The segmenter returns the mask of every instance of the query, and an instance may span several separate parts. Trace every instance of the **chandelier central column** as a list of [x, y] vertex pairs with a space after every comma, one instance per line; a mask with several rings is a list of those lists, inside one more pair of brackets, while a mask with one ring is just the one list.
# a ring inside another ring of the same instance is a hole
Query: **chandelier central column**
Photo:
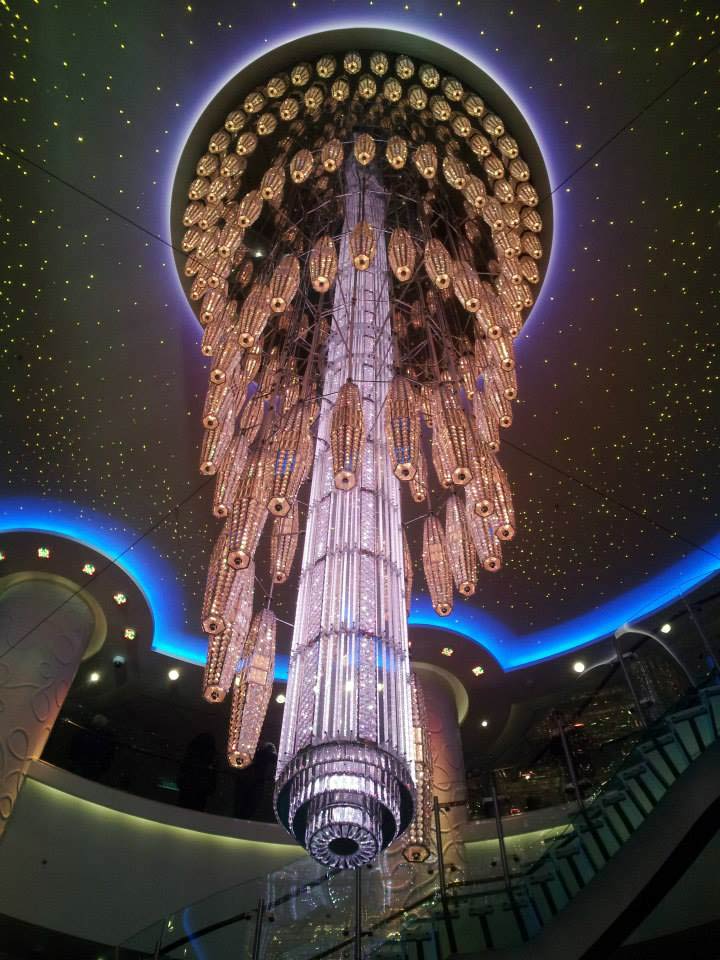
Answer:
[[[375, 169], [360, 167], [352, 154], [345, 164], [345, 211], [325, 372], [290, 663], [290, 671], [279, 756], [276, 802], [279, 818], [316, 859], [331, 866], [357, 866], [371, 860], [408, 825], [413, 813], [413, 761], [408, 651], [399, 484], [392, 469], [384, 433], [384, 404], [394, 371], [387, 264], [384, 230], [387, 198]], [[337, 463], [337, 425], [333, 426], [333, 410], [345, 392], [359, 399], [363, 416], [353, 423], [352, 412], [340, 433], [365, 432], [358, 463]]]

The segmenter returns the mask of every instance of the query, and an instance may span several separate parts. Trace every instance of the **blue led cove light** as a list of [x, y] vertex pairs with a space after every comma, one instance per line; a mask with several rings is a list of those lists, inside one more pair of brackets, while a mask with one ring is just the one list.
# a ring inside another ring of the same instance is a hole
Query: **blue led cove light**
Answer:
[[[0, 532], [30, 531], [54, 534], [80, 542], [116, 563], [135, 583], [145, 598], [152, 613], [154, 625], [152, 647], [154, 651], [172, 658], [204, 666], [207, 646], [205, 635], [189, 633], [184, 623], [184, 601], [175, 570], [145, 540], [135, 543], [137, 534], [92, 511], [51, 499], [27, 497], [13, 497], [0, 500]], [[275, 680], [287, 680], [287, 657], [276, 656]]]

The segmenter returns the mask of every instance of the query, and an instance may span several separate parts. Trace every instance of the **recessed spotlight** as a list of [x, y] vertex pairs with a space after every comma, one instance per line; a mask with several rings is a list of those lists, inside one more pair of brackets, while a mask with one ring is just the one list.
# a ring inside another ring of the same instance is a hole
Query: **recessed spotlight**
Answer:
[[125, 594], [121, 592], [113, 594], [113, 599], [116, 604], [120, 606], [127, 603], [127, 598]]
[[285, 694], [281, 693], [277, 695], [275, 699], [278, 704], [283, 704], [286, 702], [286, 698]]
[[86, 563], [82, 568], [82, 572], [88, 575], [92, 576], [95, 572], [96, 568], [92, 563]]
[[37, 548], [37, 554], [38, 558], [43, 559], [49, 559], [51, 555], [51, 552], [49, 547], [42, 546]]
[[484, 719], [481, 722], [481, 727], [485, 728], [488, 727], [488, 720]]
[[660, 632], [663, 634], [667, 634], [671, 632], [672, 627], [670, 623], [664, 623], [660, 628]]
[[100, 679], [100, 672], [94, 671], [89, 674], [88, 679], [90, 683], [97, 683]]
[[6, 558], [6, 554], [2, 551], [0, 551], [0, 561], [4, 561]]
[[585, 662], [578, 660], [573, 663], [573, 669], [575, 673], [582, 674], [585, 670]]
[[130, 627], [126, 627], [124, 631], [124, 639], [130, 640], [134, 640], [137, 634], [135, 629]]
[[177, 668], [173, 668], [169, 670], [167, 675], [169, 680], [174, 681], [178, 680], [180, 676], [180, 672]]
[[453, 655], [453, 649], [449, 647], [446, 647], [442, 648], [441, 653], [444, 656], [449, 657]]
[[484, 673], [484, 668], [479, 665], [472, 668], [472, 673], [476, 676], [482, 676]]

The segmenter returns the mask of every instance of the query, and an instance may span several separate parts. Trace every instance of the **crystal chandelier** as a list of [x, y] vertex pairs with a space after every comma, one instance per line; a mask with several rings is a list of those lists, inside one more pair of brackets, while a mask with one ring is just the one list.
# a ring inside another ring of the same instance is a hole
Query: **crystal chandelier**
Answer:
[[[501, 118], [458, 80], [404, 55], [352, 52], [295, 65], [248, 92], [211, 138], [197, 165], [183, 219], [186, 278], [203, 327], [202, 350], [211, 367], [204, 409], [201, 473], [216, 477], [212, 510], [223, 524], [210, 558], [201, 622], [209, 637], [203, 696], [216, 703], [232, 692], [228, 762], [240, 767], [252, 762], [271, 692], [275, 649], [272, 589], [288, 581], [299, 542], [303, 541], [275, 798], [278, 818], [316, 860], [336, 868], [367, 863], [405, 830], [409, 860], [427, 857], [431, 772], [420, 689], [410, 669], [407, 632], [414, 555], [419, 552], [432, 605], [440, 617], [452, 612], [453, 590], [466, 597], [474, 593], [479, 569], [497, 571], [516, 524], [510, 488], [497, 456], [517, 392], [513, 341], [521, 329], [540, 276], [542, 223], [528, 165]], [[402, 516], [423, 521], [411, 546]], [[255, 596], [266, 573], [273, 587]]]

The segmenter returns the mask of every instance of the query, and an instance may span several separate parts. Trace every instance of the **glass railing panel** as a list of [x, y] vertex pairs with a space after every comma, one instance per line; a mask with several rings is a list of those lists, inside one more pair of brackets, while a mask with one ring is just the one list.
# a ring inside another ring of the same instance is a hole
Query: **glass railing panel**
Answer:
[[[696, 666], [686, 672], [654, 638], [643, 635], [626, 636], [621, 646], [622, 662], [611, 657], [578, 681], [577, 691], [536, 712], [521, 745], [494, 770], [474, 771], [468, 776], [465, 856], [446, 863], [441, 885], [437, 857], [409, 865], [398, 851], [388, 851], [370, 870], [330, 874], [308, 859], [192, 906], [139, 934], [124, 946], [142, 956], [202, 956], [206, 960], [237, 956], [314, 960], [355, 956], [356, 936], [360, 932], [364, 956], [444, 958], [459, 950], [511, 947], [533, 937], [563, 909], [617, 851], [647, 815], [627, 798], [633, 779], [664, 750], [680, 772], [691, 762], [695, 726], [705, 741], [716, 733], [705, 697], [690, 685], [688, 678], [708, 684], [716, 674], [706, 645], [689, 616], [677, 614], [671, 632], [677, 657]], [[356, 921], [359, 879], [361, 922]], [[167, 780], [177, 772], [168, 760]], [[618, 829], [624, 816], [628, 829]], [[453, 818], [443, 811], [444, 824]], [[658, 799], [668, 783], [657, 789]]]

